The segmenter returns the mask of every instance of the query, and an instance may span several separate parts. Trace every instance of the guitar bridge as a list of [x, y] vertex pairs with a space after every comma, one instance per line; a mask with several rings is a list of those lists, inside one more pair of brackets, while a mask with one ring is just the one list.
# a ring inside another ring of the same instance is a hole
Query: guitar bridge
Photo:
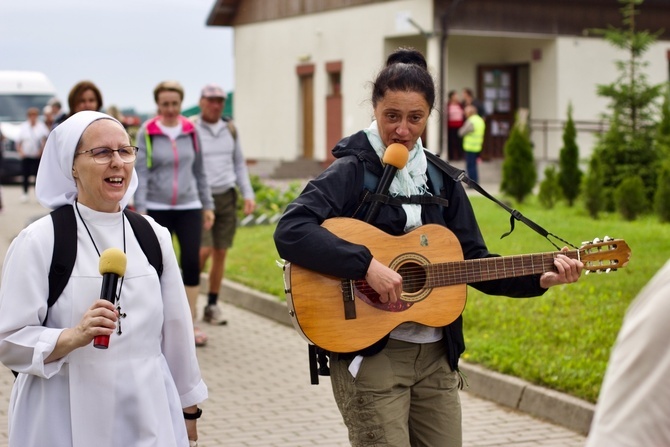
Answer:
[[354, 290], [354, 282], [351, 280], [342, 279], [341, 284], [341, 288], [343, 300], [343, 304], [345, 319], [346, 320], [356, 319], [355, 297]]

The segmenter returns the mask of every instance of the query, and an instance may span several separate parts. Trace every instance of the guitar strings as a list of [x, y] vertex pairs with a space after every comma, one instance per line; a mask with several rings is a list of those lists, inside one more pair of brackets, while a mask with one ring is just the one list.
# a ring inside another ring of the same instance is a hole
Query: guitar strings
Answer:
[[[454, 285], [472, 282], [476, 282], [502, 278], [510, 276], [522, 276], [545, 272], [553, 269], [554, 253], [542, 253], [542, 254], [487, 258], [425, 265], [417, 264], [406, 264], [399, 267], [403, 278], [403, 289], [415, 290], [427, 284], [432, 285]], [[364, 280], [356, 281], [358, 289], [363, 293], [375, 291]], [[478, 264], [489, 264], [489, 268], [479, 272], [472, 269], [479, 269]]]

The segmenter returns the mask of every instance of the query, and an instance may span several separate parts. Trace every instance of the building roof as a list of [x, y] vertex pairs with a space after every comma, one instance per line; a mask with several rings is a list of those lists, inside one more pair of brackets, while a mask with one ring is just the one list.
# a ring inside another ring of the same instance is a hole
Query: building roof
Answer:
[[[450, 31], [469, 32], [565, 35], [587, 35], [592, 28], [621, 27], [621, 4], [614, 0], [433, 0], [435, 13], [433, 30], [441, 30], [445, 18]], [[353, 7], [396, 0], [272, 0], [215, 0], [206, 24], [210, 26], [235, 26]], [[635, 18], [637, 30], [661, 31], [660, 39], [670, 39], [670, 29], [666, 28], [670, 20], [670, 0], [646, 0], [636, 8], [638, 13]]]

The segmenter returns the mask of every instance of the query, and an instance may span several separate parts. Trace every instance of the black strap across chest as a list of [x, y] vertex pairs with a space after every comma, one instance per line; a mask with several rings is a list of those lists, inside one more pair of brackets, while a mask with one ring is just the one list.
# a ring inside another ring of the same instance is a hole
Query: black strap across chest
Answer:
[[[56, 302], [66, 286], [73, 270], [77, 254], [77, 222], [72, 205], [65, 205], [51, 212], [54, 229], [54, 245], [51, 265], [49, 272], [49, 293], [47, 303], [49, 308]], [[124, 215], [128, 220], [139, 244], [151, 265], [156, 269], [159, 279], [162, 274], [163, 267], [162, 260], [162, 251], [157, 237], [150, 223], [141, 215], [128, 209], [124, 209]]]

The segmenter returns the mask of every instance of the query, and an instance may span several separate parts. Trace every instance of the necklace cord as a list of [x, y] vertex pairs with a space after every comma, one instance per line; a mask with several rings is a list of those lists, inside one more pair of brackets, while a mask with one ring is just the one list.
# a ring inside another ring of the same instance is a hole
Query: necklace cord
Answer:
[[[85, 221], [82, 216], [78, 207], [78, 201], [75, 200], [74, 205], [79, 218], [83, 224], [92, 243], [99, 257], [101, 256], [100, 252], [88, 227]], [[118, 293], [115, 298], [116, 298], [116, 303], [115, 301], [117, 312], [118, 310], [120, 314], [120, 298], [123, 286], [124, 280], [124, 276], [122, 276], [121, 279]], [[126, 238], [125, 219], [125, 215], [122, 211], [122, 223], [123, 245], [123, 253], [126, 254]], [[117, 332], [120, 336], [121, 334], [120, 320], [117, 328]]]

